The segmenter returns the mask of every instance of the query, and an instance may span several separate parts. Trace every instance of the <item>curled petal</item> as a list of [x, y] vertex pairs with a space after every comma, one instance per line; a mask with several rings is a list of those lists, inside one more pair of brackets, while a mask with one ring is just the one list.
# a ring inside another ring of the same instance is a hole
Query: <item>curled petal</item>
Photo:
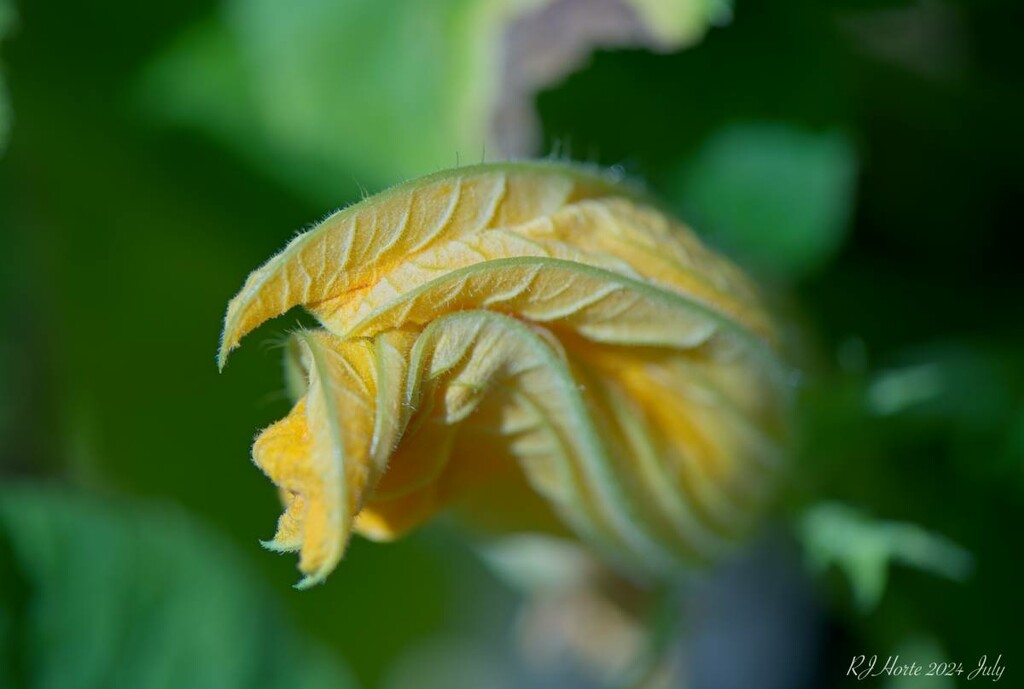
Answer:
[[589, 171], [554, 165], [517, 164], [452, 171], [401, 186], [329, 217], [251, 275], [228, 309], [219, 360], [258, 324], [300, 303], [318, 319], [323, 329], [295, 333], [289, 344], [285, 378], [296, 402], [289, 415], [256, 438], [254, 459], [280, 489], [286, 507], [269, 548], [300, 551], [301, 586], [319, 582], [336, 566], [353, 531], [378, 540], [394, 539], [448, 507], [480, 526], [574, 533], [623, 569], [657, 576], [713, 560], [729, 549], [769, 500], [784, 463], [789, 392], [773, 325], [750, 281], [732, 264], [705, 248], [693, 233], [638, 196]]
[[546, 215], [580, 199], [606, 196], [616, 191], [609, 178], [578, 168], [539, 164], [509, 164], [497, 166], [483, 166], [439, 174], [399, 186], [331, 215], [309, 232], [299, 235], [282, 251], [249, 276], [240, 292], [229, 302], [218, 360], [222, 368], [230, 351], [255, 327], [295, 306], [312, 304], [347, 293], [357, 293], [375, 283], [378, 276], [438, 243], [478, 233], [486, 229], [516, 225]]

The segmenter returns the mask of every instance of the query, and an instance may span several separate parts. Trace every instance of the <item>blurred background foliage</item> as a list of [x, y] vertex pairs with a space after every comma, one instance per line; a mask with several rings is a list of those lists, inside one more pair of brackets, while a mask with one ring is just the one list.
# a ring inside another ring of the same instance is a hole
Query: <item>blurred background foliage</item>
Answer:
[[[1018, 36], [1024, 5], [1007, 0], [777, 0], [438, 0], [233, 0], [163, 3], [0, 1], [0, 141], [0, 477], [0, 686], [154, 686], [327, 686], [588, 686], [579, 678], [524, 669], [509, 641], [520, 599], [443, 523], [388, 547], [358, 541], [325, 587], [294, 593], [294, 562], [258, 550], [278, 515], [276, 496], [247, 458], [253, 431], [285, 413], [278, 335], [295, 315], [259, 331], [265, 346], [242, 349], [220, 377], [213, 358], [225, 304], [249, 272], [310, 222], [387, 184], [456, 164], [540, 154], [621, 166], [707, 237], [760, 275], [790, 323], [799, 367], [801, 442], [782, 511], [804, 553], [780, 536], [753, 558], [753, 576], [721, 576], [745, 594], [707, 600], [748, 601], [739, 618], [756, 627], [779, 561], [803, 561], [785, 596], [811, 602], [809, 617], [784, 606], [774, 625], [805, 628], [795, 666], [776, 662], [746, 682], [718, 671], [714, 644], [691, 644], [693, 686], [841, 686], [852, 654], [900, 652], [973, 664], [982, 653], [1015, 661], [1023, 601], [1014, 549], [1024, 513], [1024, 287], [1018, 205], [1024, 186], [1024, 80]], [[757, 667], [741, 636], [727, 637], [743, 666]], [[697, 611], [695, 624], [725, 624]]]

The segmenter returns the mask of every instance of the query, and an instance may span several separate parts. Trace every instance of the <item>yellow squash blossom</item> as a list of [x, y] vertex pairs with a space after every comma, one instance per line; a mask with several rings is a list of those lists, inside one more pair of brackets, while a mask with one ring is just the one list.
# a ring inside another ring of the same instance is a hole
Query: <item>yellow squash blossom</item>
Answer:
[[288, 381], [297, 401], [288, 416], [263, 431], [254, 443], [253, 460], [280, 489], [286, 507], [269, 548], [300, 553], [301, 587], [322, 581], [339, 562], [353, 531], [378, 540], [394, 539], [446, 508], [457, 509], [482, 526], [522, 530], [569, 530], [619, 567], [656, 575], [713, 559], [732, 544], [767, 497], [780, 467], [787, 393], [772, 325], [747, 277], [634, 190], [588, 168], [546, 163], [518, 163], [461, 168], [406, 183], [339, 211], [296, 239], [250, 276], [227, 310], [219, 362], [256, 326], [301, 304], [323, 327], [293, 334], [288, 347]]

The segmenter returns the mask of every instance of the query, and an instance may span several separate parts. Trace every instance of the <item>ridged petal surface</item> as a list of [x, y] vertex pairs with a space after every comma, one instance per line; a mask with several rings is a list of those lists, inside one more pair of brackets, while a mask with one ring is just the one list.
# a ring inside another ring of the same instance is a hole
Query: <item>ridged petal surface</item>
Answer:
[[291, 336], [287, 382], [297, 401], [287, 417], [259, 434], [253, 459], [281, 490], [285, 508], [270, 548], [298, 551], [304, 586], [320, 581], [338, 564], [353, 530], [380, 541], [400, 536], [449, 506], [482, 527], [570, 530], [620, 567], [654, 576], [716, 559], [737, 540], [770, 498], [784, 460], [789, 392], [775, 328], [748, 277], [637, 192], [588, 169], [550, 164], [508, 164], [449, 171], [402, 185], [332, 215], [253, 273], [228, 307], [219, 363], [252, 328], [301, 304], [323, 327]]

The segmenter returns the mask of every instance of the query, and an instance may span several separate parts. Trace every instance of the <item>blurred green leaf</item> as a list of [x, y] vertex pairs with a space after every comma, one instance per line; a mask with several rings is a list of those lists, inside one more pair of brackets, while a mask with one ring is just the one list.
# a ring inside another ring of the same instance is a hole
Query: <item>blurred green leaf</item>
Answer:
[[852, 587], [855, 601], [861, 610], [866, 611], [878, 604], [884, 592], [890, 563], [896, 562], [959, 581], [967, 578], [973, 566], [970, 554], [945, 538], [913, 524], [871, 519], [853, 508], [837, 503], [821, 503], [810, 508], [801, 519], [800, 530], [803, 542], [812, 567], [821, 572], [834, 564], [847, 576]]
[[188, 34], [157, 61], [150, 75], [148, 91], [156, 109], [173, 120], [200, 126], [265, 165], [281, 164], [280, 174], [299, 189], [336, 197], [339, 183], [357, 173], [360, 182], [374, 186], [429, 168], [451, 165], [460, 152], [467, 161], [479, 158], [487, 141], [485, 112], [494, 96], [497, 55], [492, 50], [503, 20], [516, 8], [513, 2], [476, 3], [469, 0], [441, 0], [432, 4], [408, 0], [386, 3], [367, 1], [331, 2], [305, 0], [284, 4], [268, 0], [228, 0], [218, 18]]
[[343, 688], [353, 685], [345, 670], [312, 641], [300, 636], [225, 543], [175, 509], [97, 500], [67, 491], [9, 487], [0, 492], [0, 550], [6, 550], [0, 564], [0, 686], [69, 689], [92, 687], [222, 689], [305, 687]]
[[227, 0], [219, 17], [185, 35], [154, 63], [145, 79], [145, 95], [151, 109], [169, 120], [203, 128], [312, 198], [336, 200], [340, 186], [351, 182], [353, 174], [361, 184], [374, 187], [455, 163], [458, 157], [471, 162], [482, 158], [489, 140], [488, 115], [498, 95], [502, 24], [534, 2], [503, 0], [482, 3], [471, 0], [440, 0], [430, 3], [408, 0], [394, 2], [301, 0], [285, 4], [267, 0]]
[[906, 440], [924, 442], [938, 440], [959, 475], [1019, 489], [1024, 487], [1024, 446], [1021, 442], [1020, 422], [1024, 415], [1024, 365], [1019, 356], [1020, 343], [1012, 340], [997, 345], [960, 340], [940, 340], [904, 351], [896, 359], [898, 366], [879, 372], [870, 379], [866, 392], [866, 403], [872, 414], [892, 419], [892, 441]]
[[753, 122], [728, 125], [711, 134], [695, 154], [684, 163], [669, 184], [684, 216], [704, 233], [757, 268], [781, 277], [800, 277], [823, 267], [833, 257], [845, 238], [853, 201], [857, 164], [854, 148], [848, 137], [839, 131], [815, 132], [784, 124]]
[[539, 138], [532, 100], [537, 90], [560, 79], [586, 59], [595, 46], [646, 45], [658, 50], [673, 50], [700, 38], [710, 23], [730, 16], [728, 0], [630, 0], [598, 6], [577, 0], [396, 0], [299, 0], [287, 4], [268, 0], [226, 0], [219, 15], [187, 31], [152, 63], [143, 76], [141, 97], [145, 108], [159, 119], [204, 129], [312, 199], [336, 201], [340, 184], [349, 183], [353, 175], [367, 187], [377, 187], [457, 163], [535, 154]]

